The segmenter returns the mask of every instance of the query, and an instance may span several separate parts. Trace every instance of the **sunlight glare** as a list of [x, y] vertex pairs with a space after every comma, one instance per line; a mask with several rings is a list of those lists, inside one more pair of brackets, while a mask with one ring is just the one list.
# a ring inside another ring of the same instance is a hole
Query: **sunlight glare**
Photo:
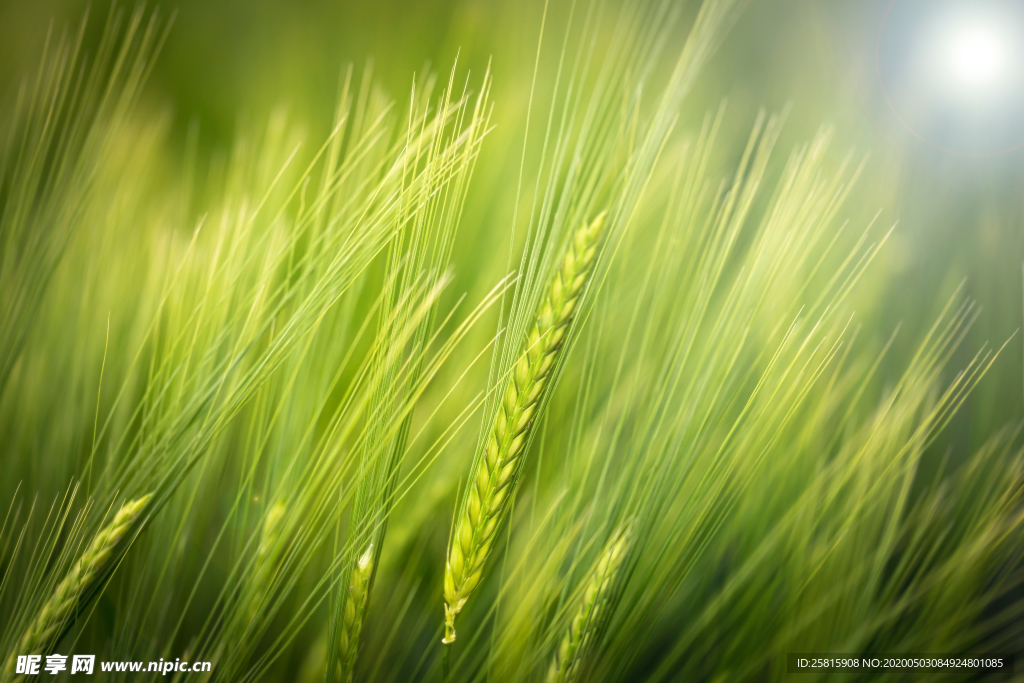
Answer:
[[964, 85], [989, 85], [999, 77], [1004, 63], [1004, 50], [997, 32], [985, 27], [974, 26], [960, 30], [951, 42], [949, 54], [949, 65], [954, 77]]

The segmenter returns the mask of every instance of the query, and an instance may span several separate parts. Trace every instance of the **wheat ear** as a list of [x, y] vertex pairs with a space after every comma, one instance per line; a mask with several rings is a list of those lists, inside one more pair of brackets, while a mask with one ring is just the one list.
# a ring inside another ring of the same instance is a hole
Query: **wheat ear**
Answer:
[[340, 683], [350, 683], [353, 677], [357, 651], [369, 589], [369, 584], [373, 566], [373, 544], [371, 543], [357, 561], [352, 570], [342, 615], [341, 631], [338, 639], [339, 655], [339, 671], [337, 679]]
[[275, 569], [273, 557], [280, 534], [281, 525], [286, 509], [285, 503], [279, 501], [271, 506], [264, 517], [262, 525], [260, 543], [257, 549], [253, 572], [250, 582], [250, 591], [248, 603], [246, 607], [246, 625], [252, 623], [257, 617], [260, 605], [266, 594]]
[[587, 578], [584, 593], [578, 609], [562, 639], [549, 668], [545, 683], [572, 683], [577, 677], [581, 663], [595, 631], [600, 623], [604, 604], [607, 599], [625, 555], [629, 539], [629, 529], [617, 532], [607, 544]]
[[507, 511], [523, 460], [522, 456], [530, 427], [545, 390], [594, 262], [604, 225], [603, 213], [576, 232], [527, 335], [524, 352], [513, 367], [482, 456], [477, 459], [464, 508], [458, 518], [449, 548], [444, 582], [445, 618], [445, 644], [455, 641], [455, 618], [479, 582], [497, 530]]
[[153, 494], [148, 495], [125, 504], [116, 514], [112, 522], [97, 533], [83, 554], [74, 564], [66, 576], [58, 585], [54, 593], [43, 606], [7, 661], [7, 671], [14, 671], [16, 655], [42, 653], [48, 648], [74, 616], [82, 596], [90, 590], [98, 579], [105, 575], [116, 548], [130, 530]]

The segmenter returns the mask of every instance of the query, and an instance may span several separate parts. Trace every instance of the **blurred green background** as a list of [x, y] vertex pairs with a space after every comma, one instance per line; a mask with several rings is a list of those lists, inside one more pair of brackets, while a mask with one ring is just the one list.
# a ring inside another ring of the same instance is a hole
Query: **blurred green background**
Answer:
[[[728, 130], [742, 140], [759, 108], [790, 111], [780, 150], [807, 139], [822, 123], [836, 126], [835, 156], [850, 148], [872, 155], [855, 203], [863, 215], [851, 217], [856, 228], [878, 212], [881, 225], [898, 224], [880, 265], [889, 277], [871, 279], [886, 290], [885, 305], [878, 311], [859, 311], [867, 329], [885, 337], [900, 325], [906, 350], [935, 317], [938, 307], [964, 279], [967, 294], [977, 300], [983, 312], [949, 367], [958, 368], [986, 341], [998, 347], [1017, 332], [1022, 320], [1021, 151], [981, 159], [955, 155], [930, 147], [902, 127], [887, 106], [876, 76], [875, 47], [890, 0], [749, 0], [688, 102], [682, 125], [693, 127], [724, 98], [729, 100]], [[375, 77], [400, 100], [411, 85], [413, 72], [429, 65], [445, 75], [455, 60], [478, 75], [490, 63], [495, 78], [496, 132], [488, 141], [475, 182], [492, 190], [477, 193], [488, 200], [469, 204], [465, 220], [496, 223], [495, 236], [509, 225], [513, 200], [508, 173], [518, 165], [531, 77], [544, 8], [542, 0], [330, 0], [182, 1], [157, 8], [176, 17], [148, 86], [147, 109], [170, 112], [174, 139], [182, 141], [190, 124], [198, 123], [203, 149], [226, 149], [240, 124], [264, 119], [273, 109], [285, 106], [291, 118], [326, 132], [342, 65], [352, 62], [358, 70], [372, 58]], [[85, 12], [91, 11], [90, 31], [98, 36], [109, 5], [81, 0], [41, 0], [0, 4], [0, 93], [11, 99], [20, 80], [36, 65], [48, 28], [75, 27]], [[998, 427], [1017, 421], [1024, 410], [1024, 349], [1019, 333], [948, 431], [956, 451], [966, 453]], [[570, 2], [549, 3], [546, 45], [555, 43]], [[540, 78], [553, 71], [554, 52], [548, 49], [540, 60]], [[469, 253], [484, 253], [478, 245], [459, 245]]]

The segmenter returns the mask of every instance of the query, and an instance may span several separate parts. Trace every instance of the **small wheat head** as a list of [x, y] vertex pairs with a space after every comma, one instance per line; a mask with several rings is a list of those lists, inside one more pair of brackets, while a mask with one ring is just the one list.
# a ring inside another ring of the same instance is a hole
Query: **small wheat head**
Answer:
[[369, 590], [369, 584], [373, 566], [373, 544], [371, 543], [357, 561], [351, 573], [342, 613], [341, 628], [338, 642], [339, 652], [339, 671], [337, 679], [340, 683], [350, 683], [353, 677], [358, 645], [362, 627]]
[[600, 623], [604, 606], [626, 553], [630, 537], [629, 528], [615, 532], [587, 577], [583, 597], [563, 637], [550, 665], [545, 683], [571, 683], [576, 680], [582, 662], [594, 633]]
[[447, 644], [455, 640], [455, 618], [479, 582], [497, 530], [507, 511], [522, 464], [524, 449], [532, 424], [593, 266], [604, 227], [605, 217], [603, 213], [576, 232], [540, 306], [535, 320], [528, 331], [523, 352], [511, 372], [482, 455], [476, 462], [463, 510], [457, 520], [446, 563], [444, 585], [445, 615], [445, 635], [443, 642]]
[[267, 512], [262, 523], [260, 541], [257, 551], [252, 575], [249, 584], [249, 592], [245, 614], [246, 624], [250, 623], [258, 616], [259, 606], [266, 596], [275, 567], [273, 555], [277, 546], [281, 530], [281, 523], [287, 508], [284, 502], [278, 501]]
[[[5, 673], [9, 676], [15, 669], [15, 659], [18, 654], [43, 654], [76, 616], [82, 596], [94, 587], [95, 582], [107, 573], [109, 563], [118, 559], [115, 550], [126, 536], [153, 495], [149, 494], [143, 497], [127, 503], [116, 513], [111, 523], [99, 531], [81, 556], [74, 564], [42, 608], [19, 642], [17, 647], [6, 662]], [[22, 676], [4, 680], [21, 680]]]

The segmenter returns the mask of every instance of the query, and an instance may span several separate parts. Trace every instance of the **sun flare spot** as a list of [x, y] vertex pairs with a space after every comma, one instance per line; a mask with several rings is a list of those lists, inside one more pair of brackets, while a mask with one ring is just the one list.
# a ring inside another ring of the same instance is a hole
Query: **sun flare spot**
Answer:
[[959, 30], [951, 41], [948, 54], [948, 63], [951, 73], [956, 80], [965, 85], [990, 85], [1000, 77], [1005, 63], [1005, 48], [997, 32], [988, 27], [975, 26]]

